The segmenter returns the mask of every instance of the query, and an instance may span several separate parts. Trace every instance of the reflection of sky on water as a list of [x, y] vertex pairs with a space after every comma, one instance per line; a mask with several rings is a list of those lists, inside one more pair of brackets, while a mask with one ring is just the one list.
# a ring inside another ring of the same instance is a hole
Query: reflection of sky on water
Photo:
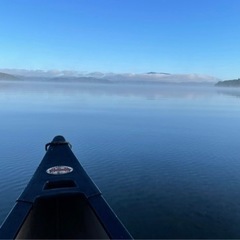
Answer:
[[145, 85], [95, 84], [81, 84], [73, 83], [69, 84], [65, 83], [44, 83], [38, 82], [34, 83], [24, 82], [0, 82], [0, 97], [1, 105], [7, 109], [12, 108], [10, 107], [16, 108], [16, 103], [20, 109], [27, 109], [27, 105], [31, 107], [34, 105], [39, 106], [44, 104], [46, 108], [65, 106], [71, 107], [72, 104], [76, 104], [83, 107], [94, 106], [98, 107], [103, 106], [112, 107], [116, 107], [119, 103], [124, 104], [124, 99], [132, 100], [131, 103], [134, 104], [135, 99], [138, 103], [142, 99], [146, 100], [179, 99], [188, 99], [186, 100], [196, 99], [200, 100], [202, 98], [211, 100], [215, 92], [213, 89], [200, 87], [197, 89], [193, 87], [183, 87], [181, 86], [177, 87], [161, 85]]
[[218, 87], [217, 92], [218, 94], [223, 95], [231, 96], [233, 97], [240, 98], [240, 88], [236, 88], [224, 87]]
[[0, 111], [7, 111], [55, 112], [84, 111], [97, 111], [114, 109], [118, 110], [135, 108], [140, 109], [173, 109], [177, 110], [181, 106], [189, 109], [199, 107], [209, 109], [213, 108], [216, 110], [216, 106], [220, 104], [227, 104], [232, 108], [239, 103], [233, 99], [230, 105], [228, 100], [226, 103], [226, 98], [220, 94], [215, 94], [218, 92], [216, 88], [212, 87], [173, 86], [161, 85], [140, 85], [118, 84], [104, 84], [62, 83], [20, 82], [0, 82]]

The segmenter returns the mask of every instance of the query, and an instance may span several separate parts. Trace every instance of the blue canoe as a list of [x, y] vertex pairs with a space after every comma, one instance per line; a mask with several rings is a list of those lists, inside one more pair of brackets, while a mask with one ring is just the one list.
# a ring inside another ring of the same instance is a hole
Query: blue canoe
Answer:
[[131, 236], [104, 199], [101, 193], [82, 167], [77, 159], [72, 152], [70, 144], [61, 136], [56, 136], [52, 141], [46, 145], [46, 154], [26, 188], [17, 200], [15, 205], [5, 220], [0, 229], [0, 239], [131, 239]]

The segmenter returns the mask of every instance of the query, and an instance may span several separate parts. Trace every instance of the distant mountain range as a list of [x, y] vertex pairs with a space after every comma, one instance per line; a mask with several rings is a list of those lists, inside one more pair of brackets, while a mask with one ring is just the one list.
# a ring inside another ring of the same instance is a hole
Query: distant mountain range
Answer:
[[43, 81], [66, 82], [73, 82], [96, 83], [129, 83], [144, 84], [148, 83], [153, 84], [191, 84], [202, 84], [206, 83], [214, 85], [219, 79], [211, 76], [196, 74], [174, 74], [162, 72], [133, 73], [113, 73], [91, 72], [63, 71], [53, 70], [49, 71], [35, 70], [13, 69], [1, 69], [0, 75], [0, 79], [9, 80], [28, 80]]
[[15, 76], [10, 74], [9, 74], [0, 72], [0, 80], [17, 80], [20, 79]]
[[61, 77], [57, 77], [48, 79], [48, 81], [61, 82], [74, 82], [91, 83], [110, 83], [110, 81], [106, 79], [101, 78], [89, 77], [71, 77], [63, 76]]
[[232, 80], [230, 80], [220, 81], [215, 84], [215, 86], [220, 87], [240, 87], [240, 78]]
[[159, 74], [168, 75], [172, 75], [170, 73], [158, 72], [149, 72], [146, 74]]

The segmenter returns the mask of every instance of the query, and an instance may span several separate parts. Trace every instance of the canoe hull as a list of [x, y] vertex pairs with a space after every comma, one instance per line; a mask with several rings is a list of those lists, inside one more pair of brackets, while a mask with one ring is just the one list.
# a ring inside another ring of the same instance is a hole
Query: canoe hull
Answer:
[[0, 229], [0, 238], [3, 239], [108, 239], [131, 239], [131, 236], [104, 199], [100, 191], [87, 174], [71, 150], [70, 146], [62, 136], [56, 136], [53, 140], [47, 147], [47, 151], [43, 159], [29, 183], [21, 195], [17, 200], [15, 205], [3, 224]]

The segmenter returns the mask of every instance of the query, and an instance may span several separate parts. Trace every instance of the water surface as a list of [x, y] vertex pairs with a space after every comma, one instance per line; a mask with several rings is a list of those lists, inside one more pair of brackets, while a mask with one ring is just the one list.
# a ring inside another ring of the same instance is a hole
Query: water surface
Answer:
[[61, 134], [72, 143], [74, 152], [83, 166], [101, 190], [104, 196], [119, 217], [135, 238], [240, 238], [240, 156], [239, 151], [240, 95], [237, 90], [224, 90], [211, 87], [203, 87], [152, 85], [89, 84], [65, 83], [0, 82], [0, 164], [0, 222], [2, 222], [31, 177], [44, 155], [44, 145], [56, 135]]

